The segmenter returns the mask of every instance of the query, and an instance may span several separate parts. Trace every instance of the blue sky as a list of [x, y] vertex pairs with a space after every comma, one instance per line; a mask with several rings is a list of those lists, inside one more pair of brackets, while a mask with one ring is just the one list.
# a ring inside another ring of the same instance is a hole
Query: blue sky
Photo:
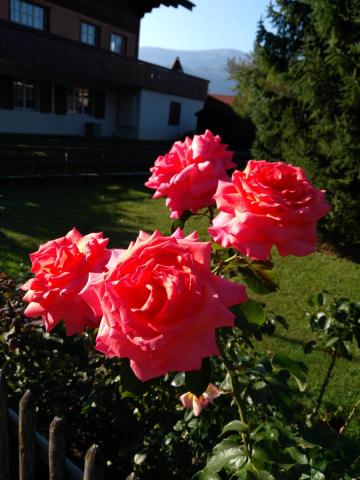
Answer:
[[163, 6], [145, 15], [141, 25], [140, 46], [154, 46], [182, 50], [195, 50], [229, 48], [239, 49], [245, 52], [251, 51], [256, 32], [257, 24], [261, 16], [265, 15], [267, 6], [271, 0], [192, 0], [195, 5], [192, 12], [182, 7], [176, 8]]

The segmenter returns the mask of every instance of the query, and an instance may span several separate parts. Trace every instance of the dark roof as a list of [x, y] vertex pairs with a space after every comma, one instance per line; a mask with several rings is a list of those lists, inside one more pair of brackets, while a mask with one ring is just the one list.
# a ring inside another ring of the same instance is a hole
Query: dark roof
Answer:
[[222, 102], [230, 106], [233, 106], [235, 102], [235, 95], [226, 95], [220, 94], [212, 93], [208, 95], [210, 96], [221, 102]]
[[154, 0], [143, 0], [142, 2], [141, 0], [142, 7], [143, 13], [150, 12], [153, 8], [157, 8], [161, 5], [176, 7], [181, 6], [190, 10], [196, 5], [191, 2], [192, 1], [186, 0], [166, 0], [162, 1]]
[[204, 115], [213, 114], [220, 118], [226, 117], [235, 119], [240, 117], [233, 109], [230, 104], [221, 100], [214, 95], [210, 94], [205, 101], [203, 109], [196, 113], [197, 116]]

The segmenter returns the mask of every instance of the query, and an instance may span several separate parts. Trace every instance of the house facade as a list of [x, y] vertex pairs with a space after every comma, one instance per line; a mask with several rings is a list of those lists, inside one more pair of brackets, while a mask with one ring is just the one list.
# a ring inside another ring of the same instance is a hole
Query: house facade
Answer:
[[178, 68], [168, 69], [138, 60], [139, 36], [141, 19], [145, 13], [163, 4], [174, 7], [192, 8], [193, 4], [187, 0], [168, 0], [163, 2], [148, 0], [59, 0], [0, 0], [0, 133], [23, 133], [38, 134], [116, 136], [127, 138], [154, 140], [174, 138], [178, 135], [196, 128], [196, 114], [202, 107], [207, 95], [208, 81], [182, 73]]

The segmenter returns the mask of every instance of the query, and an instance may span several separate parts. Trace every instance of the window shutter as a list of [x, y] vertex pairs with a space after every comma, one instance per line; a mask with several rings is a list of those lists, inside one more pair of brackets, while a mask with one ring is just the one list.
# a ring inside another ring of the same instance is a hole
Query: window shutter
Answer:
[[40, 112], [45, 113], [51, 113], [52, 111], [52, 84], [47, 82], [41, 82], [39, 86], [40, 94]]
[[0, 109], [13, 109], [14, 105], [13, 102], [13, 79], [11, 76], [5, 75], [0, 75]]
[[104, 91], [95, 91], [93, 92], [94, 102], [94, 112], [93, 112], [95, 117], [98, 118], [104, 118], [105, 116], [105, 105], [106, 95]]
[[55, 85], [55, 113], [58, 114], [62, 114], [62, 115], [67, 113], [67, 87], [63, 85]]

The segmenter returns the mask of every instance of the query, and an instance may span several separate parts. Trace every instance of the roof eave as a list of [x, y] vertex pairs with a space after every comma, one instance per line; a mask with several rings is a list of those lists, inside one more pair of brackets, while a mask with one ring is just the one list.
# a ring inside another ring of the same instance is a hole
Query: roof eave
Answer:
[[196, 5], [189, 0], [171, 0], [157, 1], [158, 0], [150, 2], [144, 2], [143, 9], [143, 15], [146, 13], [151, 11], [152, 9], [160, 7], [160, 5], [164, 5], [168, 7], [173, 7], [178, 8], [179, 5], [189, 10], [193, 10], [191, 9]]

